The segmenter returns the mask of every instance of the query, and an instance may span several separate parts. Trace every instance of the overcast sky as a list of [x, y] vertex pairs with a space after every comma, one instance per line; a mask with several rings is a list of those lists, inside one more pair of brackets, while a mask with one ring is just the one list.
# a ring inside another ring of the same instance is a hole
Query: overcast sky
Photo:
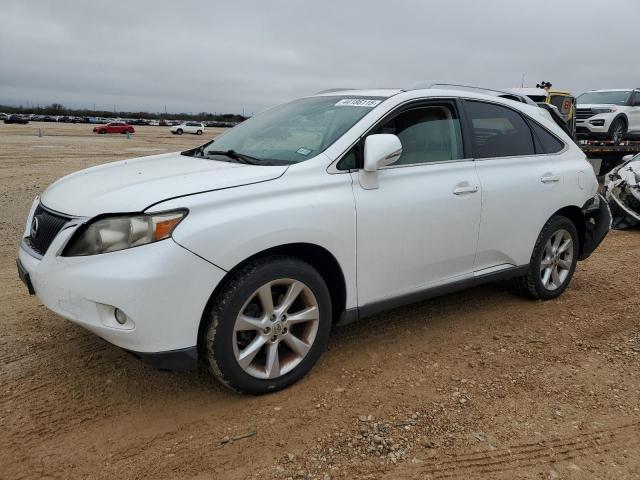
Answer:
[[424, 79], [500, 87], [520, 86], [522, 73], [529, 87], [543, 79], [578, 93], [591, 88], [640, 87], [640, 0], [448, 0], [338, 1], [324, 0], [188, 1], [169, 2], [132, 0], [99, 2], [90, 0], [38, 1], [5, 1], [0, 7], [0, 103], [31, 105], [58, 102], [68, 106], [126, 110], [172, 111], [255, 112], [289, 99], [334, 87], [405, 87]]

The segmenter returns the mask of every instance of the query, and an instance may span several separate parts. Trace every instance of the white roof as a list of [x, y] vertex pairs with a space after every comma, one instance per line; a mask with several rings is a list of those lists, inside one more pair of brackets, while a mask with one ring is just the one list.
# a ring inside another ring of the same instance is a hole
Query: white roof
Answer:
[[607, 89], [593, 90], [588, 91], [590, 92], [622, 92], [631, 91], [635, 89], [633, 88], [627, 88], [625, 89]]
[[547, 96], [548, 92], [544, 89], [532, 87], [526, 87], [522, 88], [510, 88], [506, 90], [522, 95], [531, 96]]

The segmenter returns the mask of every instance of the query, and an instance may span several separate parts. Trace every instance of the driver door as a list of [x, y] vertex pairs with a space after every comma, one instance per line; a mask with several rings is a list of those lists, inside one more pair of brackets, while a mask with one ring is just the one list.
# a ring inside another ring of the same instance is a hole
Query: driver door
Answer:
[[402, 155], [396, 163], [378, 170], [378, 188], [369, 191], [359, 185], [358, 173], [354, 173], [353, 187], [357, 214], [357, 277], [359, 306], [390, 300], [449, 283], [472, 278], [479, 230], [481, 203], [480, 185], [473, 160], [465, 154], [456, 102], [441, 101], [437, 103], [425, 102], [408, 106], [386, 118], [369, 133], [392, 133], [398, 136], [403, 146]]

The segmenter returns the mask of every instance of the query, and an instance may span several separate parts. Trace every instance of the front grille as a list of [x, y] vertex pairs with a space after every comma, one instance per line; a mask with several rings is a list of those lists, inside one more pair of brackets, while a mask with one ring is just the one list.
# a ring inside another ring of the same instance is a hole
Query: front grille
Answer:
[[576, 117], [578, 120], [582, 120], [587, 119], [592, 117], [597, 114], [591, 109], [589, 108], [578, 108], [576, 111]]
[[69, 217], [48, 211], [40, 203], [36, 209], [32, 218], [29, 237], [27, 237], [27, 240], [33, 250], [42, 255], [44, 255], [55, 238], [65, 225], [70, 221]]

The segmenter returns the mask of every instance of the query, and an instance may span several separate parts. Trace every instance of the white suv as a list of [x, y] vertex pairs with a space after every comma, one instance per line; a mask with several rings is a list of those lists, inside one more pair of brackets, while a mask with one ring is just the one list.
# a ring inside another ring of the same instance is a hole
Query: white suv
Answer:
[[170, 128], [170, 132], [174, 134], [181, 135], [184, 133], [187, 133], [201, 135], [204, 133], [205, 129], [204, 124], [197, 122], [182, 122], [181, 124], [175, 125]]
[[489, 281], [510, 278], [526, 293], [540, 299], [556, 298], [568, 287], [578, 260], [588, 257], [609, 231], [610, 211], [597, 192], [597, 180], [581, 149], [540, 108], [481, 93], [448, 89], [335, 91], [299, 99], [268, 110], [194, 150], [110, 163], [72, 174], [52, 184], [32, 205], [19, 251], [18, 270], [25, 284], [49, 309], [161, 368], [180, 368], [200, 358], [223, 384], [241, 392], [263, 393], [287, 387], [309, 371], [327, 345], [331, 327], [404, 304]]
[[597, 90], [584, 93], [577, 98], [576, 123], [576, 132], [579, 139], [610, 140], [617, 146], [624, 138], [635, 139], [640, 139], [640, 89], [622, 89], [618, 90]]

